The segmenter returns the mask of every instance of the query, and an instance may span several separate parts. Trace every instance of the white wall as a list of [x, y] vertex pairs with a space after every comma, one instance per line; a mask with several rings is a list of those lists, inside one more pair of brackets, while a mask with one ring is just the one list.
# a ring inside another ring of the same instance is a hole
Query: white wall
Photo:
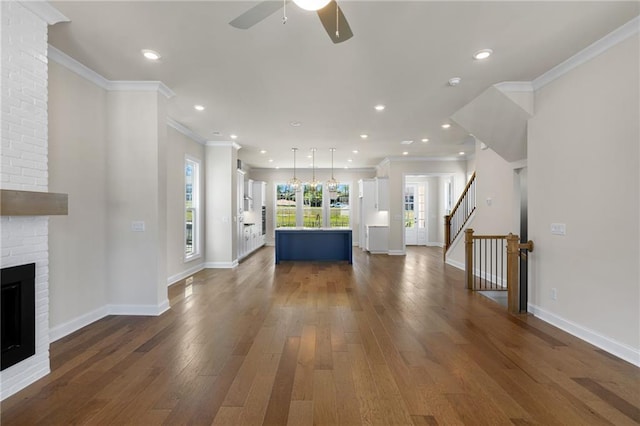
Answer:
[[[257, 181], [263, 181], [267, 183], [266, 190], [266, 203], [267, 227], [265, 239], [268, 245], [274, 245], [275, 229], [275, 185], [281, 183], [285, 183], [293, 177], [293, 169], [252, 169], [248, 172], [250, 178]], [[351, 198], [351, 223], [353, 242], [359, 241], [359, 235], [358, 228], [359, 223], [358, 198], [358, 188], [357, 184], [358, 180], [371, 178], [375, 176], [374, 170], [356, 170], [334, 169], [334, 177], [337, 181], [350, 184]], [[313, 172], [309, 169], [297, 169], [296, 176], [302, 180], [311, 180]], [[331, 169], [316, 169], [316, 178], [325, 181], [329, 179], [331, 175]]]
[[206, 248], [205, 267], [210, 268], [228, 268], [236, 266], [238, 261], [237, 243], [236, 239], [238, 214], [237, 207], [237, 151], [239, 146], [233, 143], [213, 143], [209, 142], [205, 149], [206, 185], [207, 190], [206, 197]]
[[403, 203], [404, 191], [404, 178], [408, 175], [434, 174], [441, 175], [453, 175], [454, 179], [454, 198], [457, 198], [466, 184], [466, 160], [454, 161], [419, 161], [391, 160], [389, 167], [390, 217], [389, 254], [405, 254], [404, 239]]
[[51, 60], [49, 67], [49, 109], [50, 113], [49, 138], [50, 191], [69, 194], [69, 213], [68, 217], [52, 218], [50, 225], [50, 326], [54, 341], [67, 327], [75, 328], [70, 323], [94, 311], [103, 309], [107, 302], [107, 223], [106, 166], [107, 147], [105, 135], [106, 129], [106, 91]]
[[[108, 298], [111, 305], [119, 306], [118, 310], [134, 313], [158, 314], [168, 308], [166, 281], [166, 115], [164, 108], [165, 98], [157, 92], [114, 91], [107, 94], [107, 192], [109, 213], [108, 224], [108, 275], [109, 283]], [[134, 232], [131, 227], [134, 221], [144, 221], [144, 232]]]
[[[529, 300], [536, 314], [635, 363], [640, 365], [640, 318], [639, 145], [640, 136], [639, 123], [639, 38], [636, 34], [543, 87], [536, 94], [536, 114], [528, 124], [529, 236], [537, 245], [530, 258], [531, 275]], [[566, 223], [566, 236], [550, 235], [551, 223]], [[557, 288], [557, 300], [551, 300], [551, 291]]]
[[[475, 167], [476, 177], [476, 212], [466, 226], [472, 228], [475, 234], [484, 235], [506, 235], [510, 233], [518, 234], [519, 229], [514, 229], [515, 219], [518, 213], [514, 200], [514, 170], [512, 164], [506, 161], [491, 149], [491, 141], [484, 141], [489, 148], [482, 150], [480, 141], [476, 141]], [[464, 236], [460, 234], [448, 252], [447, 259], [448, 263], [464, 269]]]
[[[167, 284], [171, 284], [204, 267], [205, 251], [204, 234], [205, 222], [205, 175], [204, 146], [185, 136], [169, 126], [168, 131], [167, 162], [167, 202], [166, 206], [167, 216]], [[185, 163], [186, 155], [200, 161], [200, 207], [199, 214], [200, 218], [198, 238], [200, 243], [200, 256], [187, 262], [184, 261], [185, 247], [184, 239], [185, 235], [184, 225], [185, 211], [184, 207], [185, 187]]]

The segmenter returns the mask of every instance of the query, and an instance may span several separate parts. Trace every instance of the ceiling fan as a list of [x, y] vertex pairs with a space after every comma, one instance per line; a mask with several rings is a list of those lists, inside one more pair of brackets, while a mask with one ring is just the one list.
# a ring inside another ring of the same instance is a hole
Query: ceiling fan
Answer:
[[[347, 21], [342, 11], [335, 0], [292, 0], [297, 5], [306, 10], [316, 11], [321, 22], [333, 43], [341, 43], [351, 38], [353, 34]], [[248, 29], [287, 5], [291, 0], [267, 0], [259, 3], [236, 18], [229, 23], [232, 26], [239, 29]], [[286, 23], [286, 13], [283, 19], [283, 23]]]

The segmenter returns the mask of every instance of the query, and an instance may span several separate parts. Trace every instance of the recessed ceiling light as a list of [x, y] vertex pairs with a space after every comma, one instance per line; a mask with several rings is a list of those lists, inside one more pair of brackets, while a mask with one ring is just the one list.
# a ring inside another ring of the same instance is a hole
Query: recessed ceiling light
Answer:
[[261, 150], [260, 153], [262, 154], [266, 154], [267, 151], [265, 150]]
[[424, 143], [429, 142], [429, 139], [427, 138], [423, 138], [421, 141]]
[[492, 49], [482, 49], [473, 54], [473, 58], [477, 60], [482, 60], [488, 58], [493, 53]]
[[461, 78], [459, 77], [453, 77], [448, 80], [448, 84], [451, 86], [456, 86], [460, 84], [461, 80]]
[[269, 159], [268, 162], [272, 163], [273, 161], [273, 159]]
[[348, 169], [348, 166], [345, 166], [344, 169]]
[[150, 60], [155, 61], [160, 59], [161, 57], [159, 53], [155, 51], [147, 49], [144, 49], [141, 51], [144, 57]]
[[202, 111], [206, 108], [204, 106], [200, 105], [194, 105], [194, 108], [198, 111]]
[[405, 156], [409, 154], [409, 152], [405, 151], [401, 153], [403, 154], [401, 155], [405, 155]]
[[354, 154], [358, 154], [360, 152], [358, 150], [354, 150], [352, 151]]
[[385, 108], [385, 106], [381, 104], [378, 105], [376, 105], [375, 108], [377, 111], [383, 111]]
[[279, 169], [281, 167], [277, 166], [276, 165], [275, 169]]
[[400, 142], [402, 143], [400, 144], [405, 145], [409, 145], [413, 143], [413, 140], [404, 140]]
[[362, 134], [359, 136], [363, 139], [367, 139], [368, 137], [368, 135], [366, 134]]
[[354, 160], [351, 159], [346, 160], [350, 163]]
[[449, 129], [451, 126], [451, 124], [447, 123], [444, 124], [443, 123], [441, 127], [444, 129]]
[[239, 137], [235, 134], [232, 134], [230, 135], [231, 139], [236, 139]]
[[308, 155], [307, 158], [310, 159], [312, 158], [312, 155]]
[[297, 121], [291, 121], [290, 124], [290, 126], [295, 127], [299, 127], [303, 124], [301, 122]]
[[462, 155], [466, 154], [464, 153], [466, 152], [462, 152], [462, 151], [457, 154]]

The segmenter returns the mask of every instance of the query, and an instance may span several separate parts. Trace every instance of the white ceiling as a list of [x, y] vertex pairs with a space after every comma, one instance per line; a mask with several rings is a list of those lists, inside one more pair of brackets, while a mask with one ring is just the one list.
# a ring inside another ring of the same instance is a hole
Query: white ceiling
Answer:
[[[258, 2], [230, 1], [110, 1], [51, 2], [72, 21], [51, 27], [49, 43], [111, 80], [161, 80], [177, 94], [169, 102], [169, 116], [208, 140], [230, 141], [230, 134], [237, 133], [241, 159], [255, 167], [292, 167], [291, 147], [299, 147], [298, 166], [306, 167], [309, 148], [317, 147], [316, 168], [330, 167], [330, 147], [336, 147], [335, 167], [373, 167], [386, 157], [397, 157], [407, 150], [410, 157], [456, 157], [459, 151], [473, 152], [473, 142], [465, 130], [454, 125], [446, 131], [440, 127], [450, 116], [493, 84], [505, 81], [530, 81], [639, 14], [639, 2], [522, 2], [340, 1], [341, 6], [355, 37], [334, 46], [314, 12], [306, 12], [291, 4], [287, 7], [288, 23], [283, 26], [281, 13], [276, 13], [248, 30], [238, 30], [227, 24]], [[495, 54], [485, 61], [474, 61], [471, 54], [482, 48], [492, 48]], [[160, 62], [152, 63], [142, 57], [140, 49], [154, 49], [163, 56]], [[462, 77], [462, 83], [456, 87], [446, 85], [450, 77]], [[378, 113], [373, 107], [382, 102], [387, 110]], [[206, 106], [203, 112], [194, 111], [194, 103]], [[402, 140], [415, 140], [412, 145], [400, 145]], [[289, 126], [292, 121], [302, 122], [300, 127]], [[359, 137], [362, 133], [370, 135], [366, 142]]]

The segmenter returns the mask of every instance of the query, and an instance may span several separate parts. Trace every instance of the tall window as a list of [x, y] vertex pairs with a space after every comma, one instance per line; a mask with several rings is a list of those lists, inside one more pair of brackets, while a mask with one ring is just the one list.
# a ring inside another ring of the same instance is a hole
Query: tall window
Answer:
[[187, 158], [185, 161], [185, 210], [185, 261], [191, 260], [199, 255], [199, 243], [198, 239], [199, 223], [199, 163], [196, 159]]
[[278, 184], [276, 187], [276, 228], [285, 227], [296, 227], [296, 192], [287, 185], [285, 184]]
[[303, 226], [311, 228], [319, 228], [323, 227], [323, 208], [322, 210], [323, 202], [323, 188], [321, 184], [315, 187], [305, 184], [303, 188]]
[[329, 210], [330, 212], [329, 227], [350, 227], [350, 189], [349, 184], [341, 184], [338, 185], [336, 192], [329, 192]]

